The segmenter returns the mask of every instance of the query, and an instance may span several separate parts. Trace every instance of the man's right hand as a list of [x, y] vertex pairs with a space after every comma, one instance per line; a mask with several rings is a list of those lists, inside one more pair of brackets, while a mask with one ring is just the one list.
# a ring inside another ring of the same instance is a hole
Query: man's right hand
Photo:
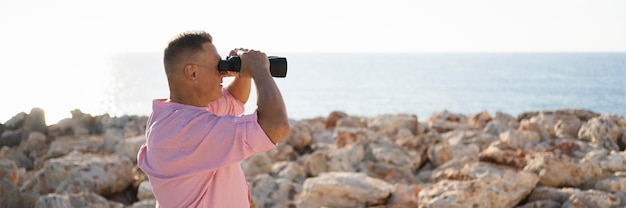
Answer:
[[236, 55], [240, 57], [241, 61], [241, 69], [239, 73], [239, 77], [246, 78], [256, 78], [260, 76], [271, 75], [269, 68], [269, 60], [266, 54], [260, 51], [256, 50], [252, 50], [240, 48], [231, 51], [230, 55]]

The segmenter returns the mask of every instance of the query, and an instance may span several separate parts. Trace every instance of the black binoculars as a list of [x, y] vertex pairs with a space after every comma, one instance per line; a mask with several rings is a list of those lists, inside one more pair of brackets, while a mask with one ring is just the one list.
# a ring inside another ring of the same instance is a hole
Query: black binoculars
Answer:
[[[273, 77], [278, 77], [282, 78], [286, 77], [287, 71], [287, 61], [285, 57], [272, 56], [268, 56], [270, 64], [270, 72]], [[239, 72], [241, 68], [241, 61], [240, 57], [236, 56], [229, 56], [224, 60], [220, 60], [218, 67], [218, 71], [228, 71]]]

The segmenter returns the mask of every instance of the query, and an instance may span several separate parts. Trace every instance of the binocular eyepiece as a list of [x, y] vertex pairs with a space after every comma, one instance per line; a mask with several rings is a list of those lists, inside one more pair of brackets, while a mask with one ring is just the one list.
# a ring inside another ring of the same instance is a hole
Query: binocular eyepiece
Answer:
[[[273, 77], [277, 77], [282, 78], [286, 77], [287, 71], [287, 62], [285, 57], [271, 56], [268, 57], [270, 64], [270, 72]], [[218, 67], [218, 71], [228, 71], [239, 72], [241, 68], [241, 61], [240, 57], [236, 56], [229, 56], [224, 60], [220, 60]]]

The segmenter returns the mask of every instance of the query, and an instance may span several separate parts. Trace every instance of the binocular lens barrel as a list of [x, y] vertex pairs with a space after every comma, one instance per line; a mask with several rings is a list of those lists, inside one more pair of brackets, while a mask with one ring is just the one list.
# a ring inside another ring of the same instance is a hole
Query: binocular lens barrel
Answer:
[[[287, 71], [287, 61], [285, 57], [271, 56], [268, 57], [270, 64], [270, 72], [273, 77], [277, 77], [282, 78], [286, 77]], [[240, 57], [236, 56], [230, 56], [225, 59], [220, 61], [218, 68], [219, 71], [228, 71], [239, 72], [241, 68], [241, 61]]]

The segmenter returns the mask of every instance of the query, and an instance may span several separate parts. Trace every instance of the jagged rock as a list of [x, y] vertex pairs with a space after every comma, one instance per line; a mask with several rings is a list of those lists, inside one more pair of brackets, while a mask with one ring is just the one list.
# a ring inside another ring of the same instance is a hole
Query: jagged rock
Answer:
[[414, 184], [420, 182], [413, 174], [410, 168], [406, 166], [395, 166], [384, 163], [378, 162], [365, 161], [363, 165], [363, 172], [369, 176], [375, 178], [383, 180], [390, 183], [397, 184]]
[[608, 177], [598, 181], [595, 185], [595, 189], [604, 191], [609, 192], [618, 192], [625, 193], [626, 195], [626, 173], [622, 172], [620, 173], [622, 174], [617, 174], [613, 176]]
[[467, 129], [472, 128], [467, 121], [467, 117], [461, 114], [457, 114], [451, 113], [447, 111], [441, 111], [431, 116], [428, 120], [428, 127], [440, 133], [444, 133], [456, 129]]
[[349, 116], [348, 115], [348, 114], [338, 111], [334, 111], [330, 113], [326, 120], [325, 125], [326, 128], [334, 128], [337, 126], [337, 122], [341, 119]]
[[559, 118], [554, 127], [554, 130], [557, 137], [568, 139], [576, 139], [578, 134], [578, 132], [582, 124], [581, 120], [577, 117], [573, 116], [568, 116], [570, 117]]
[[479, 156], [480, 148], [476, 144], [460, 145], [451, 145], [446, 141], [441, 141], [441, 142], [431, 145], [427, 152], [428, 158], [431, 163], [436, 167], [444, 164], [454, 158], [461, 157], [473, 157], [478, 158]]
[[102, 149], [103, 145], [103, 139], [101, 135], [89, 135], [91, 136], [68, 137], [69, 136], [57, 138], [51, 143], [48, 152], [45, 157], [48, 158], [52, 158], [59, 157], [65, 155], [70, 152], [74, 151], [89, 152], [94, 153], [98, 152]]
[[33, 166], [33, 161], [25, 154], [21, 151], [17, 151], [15, 148], [11, 148], [7, 146], [4, 146], [0, 148], [0, 159], [5, 158], [14, 161], [18, 167], [24, 168], [30, 170], [32, 170], [34, 165]]
[[348, 116], [346, 117], [345, 117], [338, 119], [336, 126], [336, 127], [355, 128], [364, 128], [367, 126], [367, 122], [365, 118], [353, 116]]
[[389, 199], [388, 198], [387, 206], [394, 207], [417, 207], [418, 203], [418, 195], [421, 190], [431, 184], [412, 184], [408, 185], [403, 183], [397, 183], [394, 188]]
[[249, 178], [259, 174], [266, 173], [270, 173], [271, 171], [271, 167], [272, 161], [267, 155], [265, 152], [259, 152], [261, 153], [256, 153], [247, 158], [243, 161], [240, 163], [243, 170], [247, 178]]
[[43, 135], [47, 134], [47, 126], [45, 120], [45, 114], [43, 110], [39, 108], [33, 108], [26, 118], [23, 125], [22, 130], [23, 128], [21, 139], [22, 137], [22, 141], [26, 141], [28, 138], [31, 132], [39, 132], [45, 134]]
[[399, 114], [397, 115], [380, 115], [367, 118], [366, 123], [367, 121], [367, 128], [373, 130], [371, 131], [377, 132], [389, 130], [394, 129], [406, 129], [410, 131], [414, 135], [418, 135], [418, 119], [416, 115]]
[[540, 179], [539, 183], [544, 186], [561, 187], [567, 186], [574, 187], [580, 186], [590, 181], [596, 180], [606, 174], [601, 168], [599, 159], [594, 157], [586, 157], [581, 159], [573, 158], [564, 154], [557, 154], [550, 152], [545, 152], [541, 153], [528, 154], [527, 161], [528, 165], [523, 170], [537, 174]]
[[[22, 194], [20, 190], [16, 185], [15, 183], [6, 178], [4, 178], [0, 176], [0, 207], [28, 207], [24, 204], [24, 200]], [[4, 170], [0, 170], [0, 172], [2, 171]]]
[[618, 208], [620, 204], [620, 199], [612, 194], [601, 191], [595, 190], [588, 190], [584, 191], [574, 192], [564, 204], [563, 202], [562, 208], [568, 208], [589, 207], [593, 207], [614, 208]]
[[46, 136], [42, 133], [38, 132], [31, 132], [27, 140], [22, 142], [18, 147], [17, 150], [27, 156], [29, 160], [27, 166], [24, 166], [26, 169], [31, 170], [35, 168], [40, 168], [35, 166], [35, 164], [39, 164], [43, 163], [43, 157], [47, 154], [49, 147]]
[[267, 156], [273, 161], [277, 162], [278, 161], [291, 161], [296, 160], [299, 156], [299, 154], [295, 151], [293, 147], [282, 142], [281, 142], [276, 145], [277, 147], [266, 152]]
[[540, 136], [537, 132], [533, 131], [523, 131], [511, 130], [503, 133], [499, 135], [499, 139], [502, 143], [506, 144], [510, 147], [516, 149], [528, 149], [536, 145], [541, 140]]
[[125, 137], [123, 133], [123, 130], [119, 128], [109, 128], [107, 129], [106, 129], [104, 134], [103, 137], [104, 141], [103, 142], [103, 149], [105, 152], [112, 153], [115, 151], [115, 148], [119, 141], [123, 140]]
[[538, 181], [538, 177], [533, 174], [521, 171], [517, 171], [503, 166], [497, 166], [486, 163], [473, 163], [467, 165], [459, 171], [450, 171], [446, 173], [445, 179], [439, 181], [432, 186], [426, 187], [420, 191], [418, 197], [419, 207], [512, 207], [516, 205], [526, 197], [533, 189]]
[[284, 161], [282, 162], [276, 163], [271, 166], [271, 170], [272, 174], [276, 177], [281, 178], [298, 183], [302, 183], [306, 177], [306, 172], [304, 168], [302, 166], [295, 162], [289, 161]]
[[273, 178], [267, 174], [261, 174], [254, 177], [250, 183], [251, 185], [251, 191], [253, 200], [257, 207], [294, 207], [294, 203], [293, 199], [297, 193], [301, 192], [301, 185], [295, 183], [288, 179], [280, 178]]
[[0, 158], [0, 180], [5, 179], [9, 182], [14, 183], [12, 184], [17, 184], [19, 180], [19, 177], [18, 168], [15, 162], [11, 160], [3, 158]]
[[[550, 130], [544, 126], [546, 125], [542, 125], [535, 120], [536, 121], [530, 120], [526, 120], [526, 119], [521, 121], [519, 126], [518, 131], [533, 131], [539, 134], [541, 139], [544, 140], [549, 140], [553, 138], [550, 134]], [[551, 130], [554, 128], [553, 127], [549, 129]]]
[[83, 207], [104, 208], [114, 207], [103, 197], [97, 194], [90, 192], [79, 192], [81, 193], [59, 194], [53, 193], [40, 197], [35, 206], [37, 208], [62, 208]]
[[368, 145], [367, 151], [371, 153], [375, 161], [385, 163], [394, 166], [403, 167], [407, 167], [409, 170], [414, 171], [421, 165], [423, 161], [419, 160], [415, 160], [408, 152], [398, 146], [394, 143], [386, 142], [378, 142]]
[[21, 129], [28, 115], [24, 112], [20, 112], [4, 123], [6, 130], [14, 130]]
[[302, 192], [297, 196], [296, 205], [303, 208], [327, 206], [328, 207], [363, 207], [381, 205], [385, 204], [395, 187], [381, 180], [369, 177], [360, 173], [338, 172], [333, 172], [320, 175], [320, 176], [306, 179], [302, 187]]
[[301, 158], [299, 158], [303, 161], [303, 165], [305, 169], [307, 176], [317, 176], [324, 172], [326, 172], [328, 168], [326, 163], [328, 159], [326, 155], [329, 150], [318, 150], [309, 155], [306, 155]]
[[134, 203], [128, 208], [155, 208], [156, 206], [156, 200], [152, 199], [150, 200], [142, 200]]
[[3, 146], [7, 146], [11, 147], [16, 146], [20, 144], [22, 140], [21, 138], [22, 134], [22, 129], [18, 129], [14, 130], [9, 129], [2, 132], [2, 134], [0, 136], [0, 147]]
[[518, 148], [514, 148], [509, 145], [499, 141], [493, 143], [486, 149], [479, 154], [480, 161], [484, 161], [493, 163], [503, 165], [509, 166], [521, 169], [526, 166], [526, 161], [525, 156], [522, 150]]
[[358, 128], [336, 127], [333, 134], [333, 138], [336, 142], [336, 146], [339, 148], [352, 144], [357, 143], [368, 143], [376, 141], [375, 134], [372, 130], [364, 128]]
[[138, 153], [141, 146], [145, 143], [146, 139], [145, 135], [141, 135], [137, 136], [123, 139], [117, 142], [117, 144], [115, 148], [114, 153], [122, 157], [128, 158], [130, 160], [134, 163], [138, 162], [137, 161], [137, 153]]
[[487, 123], [484, 129], [483, 130], [484, 133], [491, 134], [497, 136], [502, 133], [506, 131], [516, 129], [507, 125], [506, 125], [505, 121], [497, 120], [492, 120], [491, 122]]
[[59, 193], [72, 192], [91, 191], [103, 195], [110, 195], [122, 191], [131, 184], [133, 180], [132, 169], [133, 165], [128, 159], [120, 157], [116, 155], [106, 155], [102, 156], [91, 154], [84, 154], [75, 151], [63, 157], [51, 159], [46, 162], [41, 170], [38, 170], [36, 174], [31, 180], [26, 182], [22, 188], [25, 191], [33, 195], [50, 193], [53, 192]]
[[621, 129], [618, 124], [616, 124], [612, 118], [608, 116], [599, 116], [591, 119], [581, 126], [578, 135], [579, 139], [591, 142], [607, 149], [619, 151], [619, 147], [617, 143], [621, 132]]
[[152, 187], [148, 180], [145, 180], [140, 183], [140, 184], [137, 191], [137, 198], [140, 200], [144, 200], [155, 199]]
[[291, 131], [290, 135], [286, 138], [284, 142], [289, 145], [293, 147], [296, 151], [301, 152], [311, 144], [312, 140], [312, 134], [311, 136], [312, 127], [309, 122], [304, 121], [300, 121], [298, 122], [297, 122], [293, 125], [291, 125]]
[[471, 126], [475, 128], [479, 128], [482, 129], [486, 127], [487, 123], [488, 123], [493, 120], [493, 119], [490, 114], [486, 111], [482, 111], [482, 112], [475, 114], [471, 115], [468, 121]]
[[441, 140], [446, 141], [451, 145], [468, 145], [473, 144], [478, 146], [480, 150], [486, 149], [490, 144], [498, 139], [498, 137], [490, 134], [486, 134], [478, 130], [468, 129], [457, 129], [441, 134]]
[[516, 206], [516, 208], [561, 208], [562, 204], [558, 202], [550, 200], [538, 200], [540, 201], [536, 201], [530, 202], [520, 206]]

